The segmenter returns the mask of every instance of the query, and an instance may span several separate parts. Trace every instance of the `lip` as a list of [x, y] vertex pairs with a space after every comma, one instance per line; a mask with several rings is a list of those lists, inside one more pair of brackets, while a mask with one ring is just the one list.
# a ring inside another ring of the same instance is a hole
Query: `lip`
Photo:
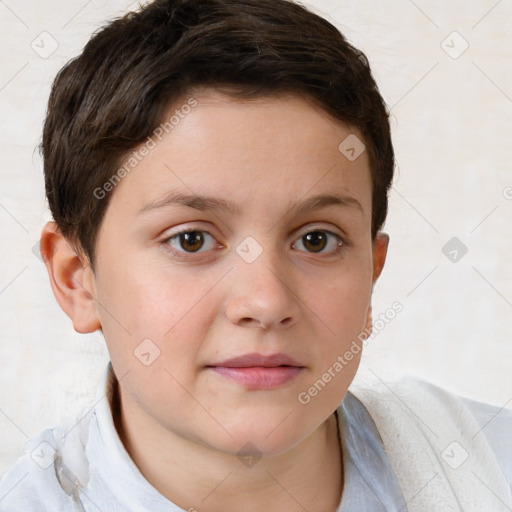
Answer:
[[214, 367], [230, 367], [234, 368], [247, 367], [265, 367], [270, 368], [284, 366], [302, 367], [302, 365], [287, 355], [282, 353], [277, 353], [268, 355], [264, 355], [257, 353], [249, 353], [240, 356], [225, 360], [221, 362], [208, 365]]
[[290, 357], [285, 354], [279, 353], [268, 355], [263, 355], [256, 353], [250, 353], [207, 366], [207, 368], [213, 371], [222, 377], [236, 382], [249, 390], [266, 390], [275, 389], [282, 386], [296, 377], [305, 367]]

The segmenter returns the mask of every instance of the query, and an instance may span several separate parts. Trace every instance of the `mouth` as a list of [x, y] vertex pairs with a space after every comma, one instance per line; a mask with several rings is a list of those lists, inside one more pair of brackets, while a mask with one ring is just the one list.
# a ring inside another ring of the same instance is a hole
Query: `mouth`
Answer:
[[234, 382], [249, 390], [269, 390], [279, 388], [297, 377], [306, 367], [284, 354], [274, 354], [265, 356], [257, 353], [251, 353], [206, 366], [211, 370], [221, 377]]

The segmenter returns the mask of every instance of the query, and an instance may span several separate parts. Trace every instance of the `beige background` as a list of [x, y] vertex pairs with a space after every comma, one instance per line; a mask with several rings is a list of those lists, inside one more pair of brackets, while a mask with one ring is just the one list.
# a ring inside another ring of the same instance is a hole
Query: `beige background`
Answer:
[[[386, 229], [392, 239], [387, 266], [374, 294], [375, 318], [398, 300], [404, 308], [366, 347], [362, 371], [382, 377], [409, 373], [432, 381], [459, 393], [501, 406], [512, 407], [512, 271], [510, 266], [512, 202], [511, 138], [512, 100], [512, 1], [485, 0], [473, 1], [411, 0], [318, 0], [308, 3], [335, 23], [356, 46], [366, 51], [383, 94], [392, 111], [392, 125], [399, 169], [390, 198], [390, 214]], [[108, 359], [100, 334], [77, 335], [53, 298], [43, 264], [33, 253], [43, 223], [49, 218], [44, 197], [42, 168], [36, 147], [39, 142], [44, 111], [52, 79], [64, 63], [79, 52], [93, 30], [105, 20], [123, 13], [132, 1], [70, 0], [63, 2], [44, 0], [5, 0], [0, 2], [0, 103], [1, 109], [0, 224], [1, 234], [0, 271], [0, 473], [18, 457], [23, 442], [43, 428], [73, 415], [91, 402], [96, 384]], [[441, 251], [452, 237], [458, 237], [457, 245]], [[468, 248], [461, 258], [461, 242]]]

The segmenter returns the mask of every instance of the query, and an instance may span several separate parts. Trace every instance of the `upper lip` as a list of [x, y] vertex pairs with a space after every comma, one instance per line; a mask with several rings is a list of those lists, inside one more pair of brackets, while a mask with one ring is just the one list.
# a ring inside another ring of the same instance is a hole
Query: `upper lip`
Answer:
[[215, 363], [207, 366], [216, 367], [270, 367], [268, 368], [283, 366], [288, 366], [301, 367], [304, 366], [285, 354], [279, 353], [268, 355], [264, 355], [256, 353], [250, 353], [225, 360], [221, 362]]

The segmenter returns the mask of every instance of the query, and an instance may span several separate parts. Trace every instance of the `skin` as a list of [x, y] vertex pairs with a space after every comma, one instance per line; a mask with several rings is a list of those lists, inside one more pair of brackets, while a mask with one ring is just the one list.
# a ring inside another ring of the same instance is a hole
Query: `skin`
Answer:
[[[371, 181], [367, 153], [350, 162], [337, 148], [350, 133], [362, 138], [358, 131], [333, 118], [306, 99], [294, 95], [239, 101], [207, 89], [195, 96], [199, 104], [126, 176], [114, 191], [98, 234], [94, 272], [86, 258], [63, 237], [54, 223], [46, 224], [40, 241], [55, 296], [78, 332], [103, 331], [119, 386], [121, 413], [115, 422], [124, 445], [146, 479], [165, 496], [186, 510], [193, 507], [202, 512], [233, 511], [335, 511], [342, 495], [342, 461], [333, 411], [339, 406], [358, 368], [360, 352], [305, 406], [297, 400], [298, 394], [309, 389], [371, 322], [371, 293], [386, 258], [388, 238], [384, 233], [371, 240]], [[273, 354], [285, 353], [304, 366], [294, 379], [272, 390], [251, 390], [212, 371], [207, 365], [247, 353]], [[240, 211], [236, 214], [221, 210], [203, 210], [175, 204], [138, 212], [148, 204], [161, 201], [171, 191], [211, 196], [232, 201]], [[360, 203], [328, 206], [301, 214], [290, 204], [323, 193], [342, 195]], [[204, 233], [204, 245], [194, 253], [174, 236], [181, 228]], [[144, 339], [150, 339], [161, 354], [147, 367], [133, 353]], [[251, 264], [244, 261], [235, 249], [250, 235], [263, 250]], [[236, 453], [248, 442], [263, 456], [252, 468], [243, 464]], [[328, 245], [310, 246], [303, 236], [320, 230]]]

